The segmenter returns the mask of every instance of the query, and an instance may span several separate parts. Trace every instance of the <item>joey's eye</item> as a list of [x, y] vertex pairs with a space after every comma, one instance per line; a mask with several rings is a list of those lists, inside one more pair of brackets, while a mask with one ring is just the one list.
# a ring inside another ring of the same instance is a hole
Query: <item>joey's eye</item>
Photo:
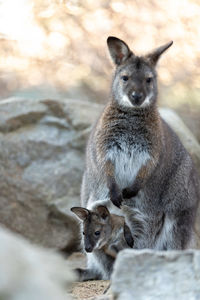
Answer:
[[84, 234], [86, 233], [82, 232], [83, 235], [86, 235]]
[[146, 77], [146, 83], [150, 84], [152, 81], [152, 77], [148, 77], [147, 79]]
[[128, 76], [125, 75], [120, 78], [125, 82], [126, 80], [127, 82], [129, 78], [128, 77]]
[[101, 235], [100, 234], [100, 231], [96, 231], [95, 234], [97, 236]]

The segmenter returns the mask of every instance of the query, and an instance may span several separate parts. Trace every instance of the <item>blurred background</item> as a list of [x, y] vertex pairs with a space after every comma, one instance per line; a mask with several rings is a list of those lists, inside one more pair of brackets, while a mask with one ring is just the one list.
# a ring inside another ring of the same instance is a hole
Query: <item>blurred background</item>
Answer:
[[186, 0], [178, 1], [170, 0], [160, 1], [152, 0], [144, 1], [134, 0], [112, 1], [72, 0], [0, 0], [0, 40], [1, 44], [0, 51], [0, 99], [13, 95], [46, 98], [62, 98], [85, 99], [102, 103], [107, 101], [113, 68], [106, 45], [106, 40], [109, 35], [114, 35], [126, 41], [137, 54], [142, 54], [170, 40], [174, 40], [174, 45], [161, 59], [158, 67], [160, 91], [160, 105], [171, 107], [178, 111], [200, 141], [200, 120], [199, 116], [200, 108], [200, 33], [199, 19], [200, 13], [200, 3], [196, 0]]

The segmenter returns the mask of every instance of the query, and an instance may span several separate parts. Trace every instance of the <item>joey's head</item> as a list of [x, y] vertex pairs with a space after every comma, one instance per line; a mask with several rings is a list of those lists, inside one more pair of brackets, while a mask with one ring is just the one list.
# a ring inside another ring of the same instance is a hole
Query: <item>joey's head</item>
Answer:
[[112, 231], [111, 225], [110, 214], [108, 210], [105, 206], [97, 206], [94, 211], [93, 209], [92, 211], [85, 208], [79, 207], [75, 207], [71, 208], [71, 211], [76, 214], [76, 215], [82, 222], [83, 234], [85, 251], [87, 252], [91, 252], [95, 249], [99, 249], [103, 247], [107, 242], [111, 234], [111, 229]]
[[126, 43], [119, 39], [115, 37], [108, 37], [107, 42], [109, 51], [112, 59], [116, 67], [115, 73], [112, 86], [112, 94], [113, 98], [121, 108], [142, 108], [147, 107], [156, 102], [157, 94], [157, 83], [156, 72], [155, 68], [158, 60], [161, 55], [172, 45], [172, 41], [154, 50], [150, 53], [144, 56], [137, 56], [131, 51]]

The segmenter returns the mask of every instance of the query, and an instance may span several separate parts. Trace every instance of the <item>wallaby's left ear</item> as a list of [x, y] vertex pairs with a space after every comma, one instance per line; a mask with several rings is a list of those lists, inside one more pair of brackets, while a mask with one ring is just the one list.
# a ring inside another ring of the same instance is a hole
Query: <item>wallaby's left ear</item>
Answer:
[[88, 217], [90, 213], [90, 211], [88, 209], [80, 207], [72, 207], [71, 210], [74, 214], [76, 214], [77, 217], [83, 221], [85, 221]]
[[110, 36], [107, 40], [108, 50], [109, 48], [110, 55], [113, 61], [116, 65], [119, 65], [127, 60], [133, 54], [130, 50], [127, 44], [123, 41], [115, 37]]
[[174, 41], [172, 41], [168, 42], [168, 43], [157, 48], [150, 53], [145, 56], [146, 59], [154, 66], [155, 66], [160, 57], [168, 48], [172, 46], [173, 42]]
[[110, 214], [107, 208], [107, 207], [101, 205], [97, 207], [96, 206], [96, 210], [98, 214], [99, 214], [101, 218], [105, 220]]
[[126, 224], [125, 222], [124, 225], [124, 237], [129, 247], [133, 248], [134, 242], [134, 240], [132, 236], [131, 232], [129, 228]]

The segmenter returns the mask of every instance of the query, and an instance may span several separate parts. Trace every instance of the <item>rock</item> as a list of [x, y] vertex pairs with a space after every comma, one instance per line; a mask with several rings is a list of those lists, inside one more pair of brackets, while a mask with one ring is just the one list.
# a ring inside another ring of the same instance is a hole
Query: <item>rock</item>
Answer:
[[1, 242], [0, 253], [0, 299], [3, 300], [45, 300], [43, 299], [53, 300], [57, 299], [62, 300], [72, 299], [67, 293], [71, 287], [72, 282], [76, 279], [68, 264], [60, 255], [48, 249], [45, 249], [32, 245], [27, 241], [21, 237], [6, 230], [0, 227], [0, 238]]
[[[193, 104], [189, 105], [182, 105], [177, 107], [176, 109], [178, 114], [196, 138], [199, 143], [200, 143], [200, 117], [199, 119], [200, 111], [200, 103], [196, 101], [197, 102], [193, 102]], [[199, 96], [198, 97], [199, 99]]]
[[134, 299], [147, 300], [175, 300], [179, 299], [183, 300], [194, 299], [199, 299], [200, 293], [200, 251], [196, 250], [156, 252], [149, 250], [124, 250], [118, 254], [111, 280], [111, 289], [116, 300], [130, 300]]
[[69, 208], [79, 204], [80, 187], [84, 166], [85, 146], [90, 130], [91, 125], [97, 118], [101, 106], [87, 102], [68, 100], [57, 101], [49, 100], [34, 100], [18, 98], [10, 98], [0, 102], [0, 222], [12, 230], [22, 234], [30, 240], [34, 242], [45, 246], [72, 251], [77, 249], [79, 242], [79, 226], [76, 220], [72, 215]]
[[180, 117], [172, 110], [167, 108], [160, 108], [159, 110], [162, 117], [170, 126], [176, 133], [179, 137], [183, 144], [187, 150], [191, 155], [199, 173], [200, 175], [200, 145], [197, 140], [196, 138], [190, 130], [184, 123]]

